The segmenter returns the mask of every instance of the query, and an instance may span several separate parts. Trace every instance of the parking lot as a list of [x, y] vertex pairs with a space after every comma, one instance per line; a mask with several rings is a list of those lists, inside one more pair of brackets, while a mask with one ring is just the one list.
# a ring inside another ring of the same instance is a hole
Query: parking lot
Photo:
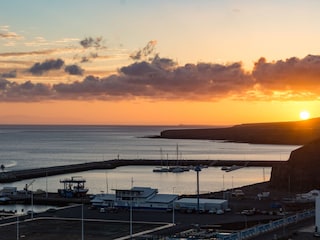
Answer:
[[[0, 225], [0, 235], [5, 239], [16, 239], [18, 229], [21, 239], [39, 240], [42, 239], [57, 239], [57, 238], [74, 240], [81, 239], [82, 230], [86, 239], [92, 239], [96, 240], [103, 239], [114, 239], [130, 235], [130, 211], [123, 209], [113, 212], [108, 211], [102, 212], [98, 209], [93, 209], [87, 206], [75, 205], [75, 206], [59, 209], [51, 209], [42, 213], [35, 213], [33, 221], [30, 215], [19, 216], [19, 224], [16, 217], [11, 218], [11, 225]], [[260, 215], [246, 216], [237, 213], [229, 212], [221, 215], [205, 213], [200, 214], [196, 213], [187, 213], [144, 210], [144, 211], [134, 209], [132, 213], [132, 232], [136, 233], [157, 228], [161, 226], [168, 226], [174, 222], [177, 225], [173, 228], [168, 228], [167, 230], [157, 231], [154, 235], [173, 233], [182, 229], [199, 224], [202, 225], [214, 225], [223, 228], [234, 227], [239, 228], [243, 228], [252, 222], [261, 221], [275, 218], [278, 216], [264, 216]], [[3, 224], [9, 220], [2, 220], [1, 223]]]

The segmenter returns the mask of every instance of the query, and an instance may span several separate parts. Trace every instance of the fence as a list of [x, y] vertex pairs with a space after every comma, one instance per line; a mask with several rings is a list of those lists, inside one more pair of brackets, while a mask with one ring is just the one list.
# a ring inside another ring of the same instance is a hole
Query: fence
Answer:
[[314, 210], [309, 210], [286, 217], [273, 221], [271, 221], [268, 223], [260, 225], [257, 225], [253, 227], [242, 230], [238, 232], [232, 233], [227, 235], [222, 233], [219, 233], [216, 235], [217, 239], [222, 240], [242, 240], [249, 239], [252, 237], [281, 228], [286, 226], [290, 224], [296, 223], [303, 220], [314, 216], [315, 214], [315, 210], [313, 209]]

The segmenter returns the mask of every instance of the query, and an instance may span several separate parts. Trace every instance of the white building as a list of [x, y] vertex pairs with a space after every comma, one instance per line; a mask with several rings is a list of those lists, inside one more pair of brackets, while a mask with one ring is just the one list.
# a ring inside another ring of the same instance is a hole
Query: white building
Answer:
[[[199, 210], [203, 211], [218, 210], [226, 210], [228, 207], [228, 201], [223, 199], [204, 199], [200, 198], [199, 201]], [[198, 206], [198, 199], [196, 198], [183, 198], [174, 202], [174, 206], [176, 210], [197, 210]]]
[[[175, 208], [177, 210], [197, 210], [198, 202], [197, 198], [186, 198], [178, 199], [178, 195], [174, 194], [158, 194], [158, 190], [148, 187], [134, 187], [130, 189], [114, 189], [115, 194], [98, 194], [91, 200], [92, 206], [103, 207], [117, 207], [128, 208], [132, 205], [133, 208], [148, 209], [163, 209], [163, 210]], [[228, 201], [223, 199], [205, 199], [199, 198], [199, 210], [206, 211], [215, 210], [213, 211], [222, 210], [226, 210], [228, 207]]]
[[148, 187], [134, 187], [130, 189], [114, 189], [115, 194], [98, 194], [91, 200], [92, 206], [107, 207], [122, 207], [129, 208], [132, 203], [132, 208], [143, 208], [150, 209], [148, 208], [157, 209], [165, 209], [172, 208], [172, 204], [178, 197], [178, 195], [172, 194], [158, 194], [158, 190]]

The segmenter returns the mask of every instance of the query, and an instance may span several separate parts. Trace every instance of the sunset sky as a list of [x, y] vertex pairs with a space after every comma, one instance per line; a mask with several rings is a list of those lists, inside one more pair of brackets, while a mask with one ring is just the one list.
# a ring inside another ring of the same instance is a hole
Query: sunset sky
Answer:
[[1, 2], [0, 13], [0, 124], [125, 124], [174, 125], [178, 124], [207, 125], [225, 125], [255, 122], [296, 121], [303, 110], [308, 111], [311, 118], [320, 116], [320, 0], [267, 1], [159, 0], [109, 0], [33, 0], [27, 1], [11, 0]]

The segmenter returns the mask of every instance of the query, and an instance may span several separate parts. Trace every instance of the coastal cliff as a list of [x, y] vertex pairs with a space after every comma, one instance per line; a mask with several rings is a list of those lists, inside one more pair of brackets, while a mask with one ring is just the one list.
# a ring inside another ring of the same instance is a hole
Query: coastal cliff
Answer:
[[320, 164], [320, 139], [319, 139], [307, 144], [302, 147], [295, 150], [291, 153], [289, 160], [281, 164], [275, 165], [272, 169], [270, 181], [270, 185], [272, 188], [286, 190], [289, 192], [296, 192], [309, 191], [313, 189], [319, 189], [320, 183], [320, 176], [319, 172]]
[[278, 144], [299, 145], [303, 145], [320, 137], [320, 118], [316, 118], [307, 120], [290, 122], [262, 123], [244, 124], [223, 128], [185, 129], [175, 129], [162, 131], [160, 135], [161, 138], [176, 139], [192, 139], [215, 140], [261, 144]]

